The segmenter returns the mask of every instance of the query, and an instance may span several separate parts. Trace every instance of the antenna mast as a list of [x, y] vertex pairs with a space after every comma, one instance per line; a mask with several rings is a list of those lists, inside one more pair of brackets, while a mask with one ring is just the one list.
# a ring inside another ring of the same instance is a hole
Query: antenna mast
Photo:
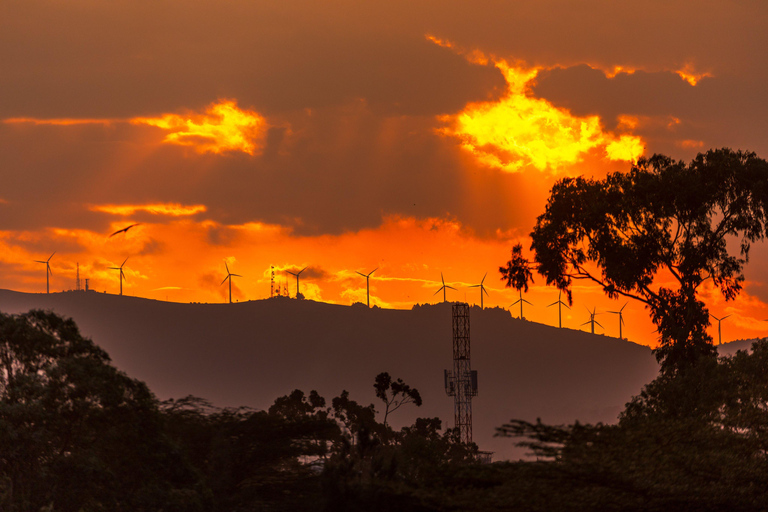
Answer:
[[270, 298], [274, 297], [275, 293], [275, 277], [274, 266], [271, 266], [271, 283], [270, 294]]
[[81, 283], [79, 271], [79, 261], [77, 264], [76, 283], [76, 291], [81, 291]]
[[452, 308], [453, 346], [453, 371], [444, 370], [445, 389], [447, 394], [454, 397], [455, 428], [459, 428], [461, 441], [467, 444], [472, 443], [472, 397], [477, 396], [477, 371], [471, 370], [470, 357], [470, 338], [469, 305], [465, 303], [453, 303]]

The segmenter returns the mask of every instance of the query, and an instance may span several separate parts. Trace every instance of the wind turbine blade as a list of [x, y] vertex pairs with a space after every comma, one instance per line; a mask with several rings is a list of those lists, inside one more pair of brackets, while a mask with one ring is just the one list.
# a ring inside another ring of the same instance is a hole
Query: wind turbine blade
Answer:
[[567, 304], [560, 301], [559, 302], [568, 309], [570, 310], [570, 308]]
[[620, 310], [620, 311], [624, 311], [622, 310], [627, 306], [628, 302], [624, 304]]
[[725, 316], [720, 320], [723, 320], [733, 315], [730, 314]]
[[532, 306], [534, 305], [525, 299], [522, 299], [523, 301], [524, 302]]
[[230, 274], [228, 274], [221, 283], [220, 286], [224, 284], [227, 280], [228, 279], [230, 278]]
[[226, 261], [225, 259], [225, 267], [227, 271], [228, 276], [230, 273], [229, 268], [228, 270], [228, 265]]
[[300, 274], [309, 267], [307, 266], [304, 267], [297, 273]]
[[129, 258], [127, 257], [121, 265], [120, 267], [122, 270], [122, 268], [125, 264]]
[[56, 251], [53, 252], [55, 253], [52, 253], [50, 257], [46, 260], [46, 262], [50, 261], [51, 258], [55, 255]]
[[595, 321], [594, 323], [602, 328], [604, 327], [600, 324], [598, 323], [600, 322]]
[[443, 285], [445, 285], [444, 278], [442, 272], [441, 273], [441, 281]]
[[483, 284], [484, 280], [487, 276], [487, 271], [484, 275], [482, 281], [481, 279], [481, 284]]
[[482, 285], [478, 284], [476, 285], [471, 285], [467, 287], [479, 287]]
[[557, 302], [555, 302], [551, 304], [546, 307], [549, 307], [553, 306], [559, 303]]
[[579, 326], [583, 326], [588, 324], [591, 323], [591, 319], [590, 321], [585, 322]]
[[484, 293], [488, 296], [489, 296], [489, 294], [485, 288], [481, 285], [481, 294]]
[[48, 261], [35, 260], [34, 261], [39, 263], [46, 264], [47, 262]]
[[438, 294], [439, 292], [443, 290], [443, 287], [442, 287], [436, 291], [433, 295], [433, 296]]
[[242, 275], [234, 274], [230, 274], [230, 276], [240, 277], [244, 277]]
[[372, 275], [376, 270], [378, 270], [379, 267], [377, 267], [369, 273], [368, 276]]
[[363, 277], [369, 277], [364, 274], [358, 271], [356, 271], [356, 273]]
[[449, 289], [455, 290], [457, 289], [451, 286], [446, 285], [445, 287]]

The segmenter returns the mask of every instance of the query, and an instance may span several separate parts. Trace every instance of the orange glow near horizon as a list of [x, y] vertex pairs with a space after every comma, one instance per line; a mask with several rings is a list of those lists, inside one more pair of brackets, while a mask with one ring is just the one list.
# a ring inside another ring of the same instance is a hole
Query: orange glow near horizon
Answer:
[[134, 118], [130, 121], [135, 124], [144, 124], [160, 128], [169, 132], [163, 142], [193, 147], [200, 153], [220, 153], [238, 151], [253, 155], [262, 151], [267, 125], [266, 118], [254, 111], [239, 109], [234, 100], [219, 100], [219, 102], [211, 104], [203, 114], [190, 113], [186, 115], [166, 114], [157, 118]]
[[[484, 284], [490, 295], [484, 298], [485, 306], [507, 309], [514, 318], [519, 315], [516, 290], [504, 288], [497, 269], [509, 258], [509, 250], [518, 238], [479, 238], [455, 220], [437, 218], [387, 217], [379, 227], [336, 235], [297, 236], [284, 226], [255, 223], [228, 226], [209, 220], [195, 221], [188, 217], [171, 217], [167, 223], [146, 223], [121, 238], [106, 239], [103, 233], [84, 230], [50, 229], [43, 232], [0, 231], [0, 263], [8, 269], [2, 277], [1, 288], [40, 293], [45, 292], [45, 273], [35, 260], [48, 258], [35, 247], [61, 248], [52, 259], [52, 291], [74, 290], [77, 262], [81, 278], [89, 278], [91, 290], [115, 294], [119, 291], [118, 272], [109, 269], [128, 259], [124, 269], [123, 294], [159, 300], [218, 303], [227, 302], [227, 286], [220, 283], [226, 277], [225, 260], [232, 272], [243, 276], [233, 280], [233, 300], [239, 301], [269, 298], [271, 270], [274, 266], [277, 287], [292, 297], [296, 294], [296, 278], [286, 272], [309, 267], [300, 277], [301, 293], [309, 300], [346, 305], [366, 301], [366, 281], [355, 272], [367, 273], [378, 267], [370, 280], [371, 304], [385, 308], [410, 309], [416, 304], [442, 302], [440, 275], [457, 290], [448, 290], [447, 299], [479, 304], [478, 288], [472, 288], [487, 274]], [[768, 315], [768, 305], [744, 292], [736, 301], [726, 303], [716, 290], [705, 289], [702, 298], [715, 316], [732, 315], [722, 327], [726, 340], [764, 336], [768, 325], [760, 320]], [[600, 327], [597, 334], [618, 336], [618, 318], [606, 312], [619, 309], [626, 300], [614, 301], [607, 299], [600, 288], [585, 282], [574, 283], [574, 304], [570, 310], [563, 309], [563, 328], [587, 330], [588, 311], [597, 308]], [[543, 278], [537, 275], [526, 297], [534, 306], [524, 306], [525, 319], [549, 325], [557, 325], [557, 307], [546, 307], [557, 300], [557, 289], [543, 285]], [[657, 340], [646, 310], [638, 303], [630, 300], [625, 312], [624, 336], [638, 343], [654, 346]], [[211, 232], [217, 232], [225, 243], [213, 244]], [[709, 330], [716, 337], [716, 326]]]
[[523, 63], [511, 63], [504, 59], [479, 57], [479, 51], [467, 52], [456, 48], [451, 43], [432, 36], [426, 37], [435, 44], [452, 49], [474, 63], [483, 64], [490, 60], [501, 72], [507, 83], [506, 94], [497, 101], [470, 103], [458, 114], [441, 116], [440, 120], [446, 125], [440, 132], [446, 135], [456, 137], [464, 148], [475, 156], [482, 164], [509, 172], [516, 172], [530, 166], [540, 171], [548, 170], [557, 171], [581, 162], [589, 152], [602, 150], [605, 159], [612, 161], [635, 161], [644, 153], [644, 144], [640, 137], [626, 133], [619, 136], [604, 130], [600, 118], [596, 116], [579, 117], [562, 108], [557, 108], [544, 99], [534, 97], [530, 89], [542, 67], [528, 67]]

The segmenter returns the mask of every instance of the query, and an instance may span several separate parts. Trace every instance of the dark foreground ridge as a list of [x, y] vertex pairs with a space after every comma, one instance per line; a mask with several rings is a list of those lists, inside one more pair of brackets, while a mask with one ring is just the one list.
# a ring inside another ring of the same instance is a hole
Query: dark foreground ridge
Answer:
[[[144, 381], [160, 400], [195, 395], [222, 407], [248, 406], [267, 410], [276, 398], [297, 389], [317, 389], [322, 396], [336, 396], [346, 388], [354, 398], [366, 404], [376, 402], [371, 378], [384, 370], [399, 376], [422, 392], [424, 406], [391, 419], [396, 428], [412, 422], [415, 416], [442, 418], [446, 426], [453, 426], [453, 399], [444, 394], [443, 369], [452, 367], [450, 304], [416, 306], [411, 310], [391, 310], [286, 299], [271, 299], [231, 304], [183, 304], [90, 292], [31, 294], [0, 290], [0, 312], [19, 313], [38, 307], [74, 319], [83, 333], [108, 352], [116, 366], [132, 377]], [[549, 424], [614, 422], [626, 403], [658, 374], [657, 364], [649, 348], [613, 338], [514, 319], [506, 310], [471, 308], [472, 368], [479, 371], [479, 394], [473, 401], [474, 439], [481, 449], [494, 452], [494, 459], [516, 458], [524, 453], [509, 439], [492, 437], [496, 428], [513, 418], [534, 421], [538, 417]]]

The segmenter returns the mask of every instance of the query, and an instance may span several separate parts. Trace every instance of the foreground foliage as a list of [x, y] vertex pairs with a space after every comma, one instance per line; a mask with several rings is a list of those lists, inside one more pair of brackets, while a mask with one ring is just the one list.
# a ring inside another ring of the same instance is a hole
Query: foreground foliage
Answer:
[[768, 353], [768, 339], [755, 343], [751, 352], [720, 359], [704, 356], [681, 372], [664, 372], [628, 404], [617, 425], [548, 425], [514, 420], [498, 429], [499, 435], [514, 437], [538, 456], [535, 462], [478, 464], [477, 447], [461, 444], [457, 430], [443, 429], [439, 418], [420, 418], [396, 432], [383, 418], [421, 403], [419, 391], [385, 373], [376, 376], [371, 394], [380, 400], [380, 409], [354, 401], [345, 390], [328, 403], [319, 393], [296, 390], [277, 399], [267, 411], [216, 408], [204, 400], [191, 397], [159, 403], [145, 385], [115, 370], [104, 352], [79, 334], [73, 322], [42, 311], [15, 316], [0, 314], [0, 509], [4, 511], [223, 511], [523, 511], [768, 510]]

